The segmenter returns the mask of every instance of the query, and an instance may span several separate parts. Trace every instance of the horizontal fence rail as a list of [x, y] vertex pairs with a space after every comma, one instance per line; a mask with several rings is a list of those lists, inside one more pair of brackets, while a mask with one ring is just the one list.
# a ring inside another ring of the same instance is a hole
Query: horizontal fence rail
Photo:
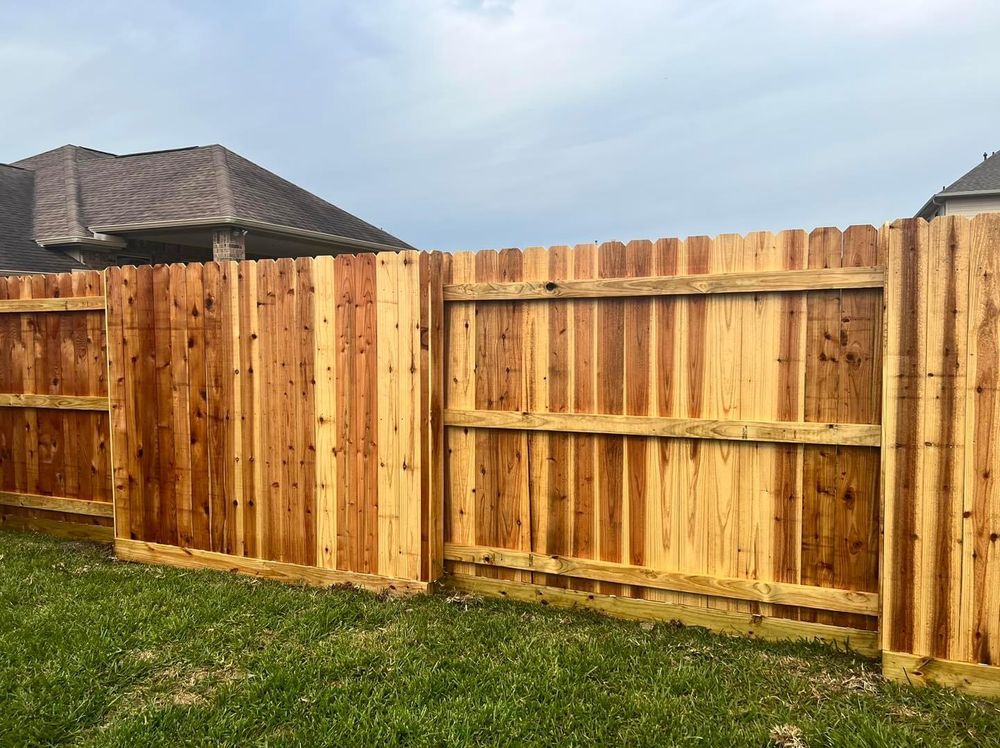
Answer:
[[720, 633], [751, 636], [766, 640], [806, 639], [820, 641], [870, 657], [878, 656], [879, 649], [877, 632], [850, 627], [762, 616], [748, 611], [716, 609], [676, 603], [666, 605], [657, 601], [535, 584], [512, 580], [462, 575], [446, 577], [445, 588], [464, 593], [478, 594], [574, 609], [590, 609], [621, 618], [703, 627]]
[[652, 277], [494, 283], [473, 283], [449, 284], [444, 287], [444, 301], [503, 301], [540, 299], [607, 298], [681, 295], [737, 294], [746, 293], [818, 291], [823, 290], [881, 288], [884, 284], [884, 272], [882, 268], [843, 268], [829, 269], [726, 273], [665, 277]]
[[108, 397], [60, 395], [20, 394], [2, 393], [0, 397], [0, 407], [19, 408], [36, 408], [93, 411], [107, 411], [109, 407]]
[[104, 296], [85, 296], [83, 297], [64, 297], [33, 299], [0, 299], [0, 313], [34, 313], [103, 310], [106, 308]]
[[113, 517], [113, 506], [111, 502], [97, 502], [72, 498], [27, 494], [5, 491], [0, 491], [0, 505], [65, 513], [75, 515], [95, 516], [109, 518]]
[[499, 548], [445, 544], [445, 559], [502, 568], [555, 574], [593, 581], [610, 582], [694, 594], [846, 612], [874, 616], [879, 614], [879, 594], [793, 584], [680, 573], [594, 560], [545, 555]]
[[877, 447], [881, 439], [881, 426], [860, 424], [788, 423], [596, 414], [560, 413], [518, 413], [503, 411], [445, 409], [444, 425], [457, 427], [578, 433], [608, 434], [699, 439]]

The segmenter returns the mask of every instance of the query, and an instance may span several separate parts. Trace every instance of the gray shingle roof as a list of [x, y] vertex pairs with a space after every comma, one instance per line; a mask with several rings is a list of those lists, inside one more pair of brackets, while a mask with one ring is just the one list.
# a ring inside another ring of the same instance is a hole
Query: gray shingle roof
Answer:
[[0, 274], [40, 272], [61, 272], [82, 268], [81, 264], [60, 251], [41, 247], [33, 240], [32, 207], [36, 176], [32, 171], [0, 164]]
[[996, 152], [946, 188], [942, 193], [980, 191], [1000, 191], [1000, 152]]
[[42, 242], [69, 237], [92, 238], [90, 227], [170, 221], [180, 222], [221, 217], [257, 221], [408, 249], [405, 242], [218, 145], [120, 156], [69, 145], [19, 161], [13, 165], [34, 172], [33, 237]]

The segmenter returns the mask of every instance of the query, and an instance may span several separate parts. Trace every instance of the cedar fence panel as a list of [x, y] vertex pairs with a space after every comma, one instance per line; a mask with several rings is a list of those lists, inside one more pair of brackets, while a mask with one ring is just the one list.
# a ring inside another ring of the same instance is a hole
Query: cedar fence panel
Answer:
[[[432, 369], [439, 350], [441, 300], [431, 281], [440, 276], [441, 255], [405, 252], [290, 260], [113, 268], [108, 270], [110, 358], [118, 553], [128, 558], [179, 560], [177, 548], [202, 561], [261, 574], [330, 582], [352, 580], [380, 588], [431, 580], [440, 551], [440, 526], [433, 497], [439, 494], [440, 376]], [[278, 563], [263, 566], [247, 559]]]
[[32, 529], [73, 538], [111, 540], [113, 519], [108, 432], [107, 367], [105, 349], [104, 291], [99, 271], [45, 275], [0, 277], [0, 526], [13, 529]]
[[982, 214], [972, 219], [950, 216], [931, 221], [905, 220], [888, 226], [889, 262], [887, 269], [887, 344], [884, 439], [885, 505], [885, 595], [883, 615], [883, 663], [888, 676], [913, 682], [932, 680], [994, 695], [1000, 694], [1000, 670], [980, 666], [1000, 664], [1000, 475], [1000, 227], [1000, 214]]
[[709, 618], [724, 626], [751, 626], [759, 615], [792, 620], [804, 632], [875, 650], [879, 583], [879, 464], [882, 334], [882, 248], [875, 228], [861, 225], [843, 232], [833, 229], [668, 240], [456, 254], [449, 259], [445, 289], [446, 401], [445, 555], [452, 585], [489, 591], [498, 583], [543, 585], [681, 606], [681, 620]]

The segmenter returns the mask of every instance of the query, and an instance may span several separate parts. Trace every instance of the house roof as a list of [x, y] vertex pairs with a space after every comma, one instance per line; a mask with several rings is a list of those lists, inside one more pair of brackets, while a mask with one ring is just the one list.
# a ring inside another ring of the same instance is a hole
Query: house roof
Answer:
[[978, 191], [1000, 191], [1000, 152], [994, 152], [991, 156], [987, 157], [979, 164], [938, 194], [960, 193]]
[[916, 217], [926, 217], [934, 213], [939, 198], [969, 196], [979, 193], [991, 194], [1000, 193], [1000, 152], [994, 152], [957, 180], [933, 195], [924, 205], [918, 213]]
[[83, 268], [81, 264], [64, 253], [57, 250], [41, 247], [33, 240], [32, 207], [36, 175], [31, 171], [7, 165], [0, 164], [0, 274], [44, 272], [62, 272]]
[[137, 154], [117, 155], [69, 145], [15, 162], [13, 166], [34, 173], [33, 239], [42, 244], [100, 241], [100, 230], [139, 228], [168, 224], [175, 229], [186, 224], [204, 225], [215, 219], [228, 224], [267, 225], [280, 233], [281, 228], [315, 233], [314, 240], [334, 242], [342, 238], [377, 248], [410, 248], [405, 242], [322, 199], [221, 146], [215, 145]]

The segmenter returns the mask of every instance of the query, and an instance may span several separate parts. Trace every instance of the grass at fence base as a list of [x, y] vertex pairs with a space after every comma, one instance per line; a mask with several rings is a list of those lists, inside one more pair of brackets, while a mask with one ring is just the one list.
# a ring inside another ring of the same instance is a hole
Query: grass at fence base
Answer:
[[219, 573], [143, 566], [112, 561], [108, 548], [18, 533], [0, 533], [0, 745], [76, 742], [86, 745], [174, 745], [199, 741], [228, 745], [580, 743], [799, 745], [989, 744], [1000, 736], [1000, 705], [939, 689], [911, 689], [881, 680], [878, 664], [812, 644], [767, 644], [664, 625], [650, 626], [506, 601], [434, 597], [389, 600], [356, 591], [297, 588]]

